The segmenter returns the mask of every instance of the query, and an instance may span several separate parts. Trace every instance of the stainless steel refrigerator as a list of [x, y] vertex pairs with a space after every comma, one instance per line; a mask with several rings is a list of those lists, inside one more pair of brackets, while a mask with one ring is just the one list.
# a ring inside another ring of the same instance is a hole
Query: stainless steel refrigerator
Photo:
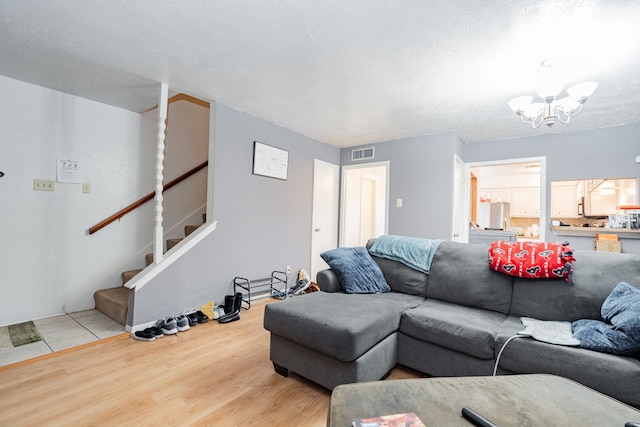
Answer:
[[500, 230], [509, 230], [510, 224], [510, 203], [479, 203], [479, 211], [478, 222], [479, 226], [485, 229]]

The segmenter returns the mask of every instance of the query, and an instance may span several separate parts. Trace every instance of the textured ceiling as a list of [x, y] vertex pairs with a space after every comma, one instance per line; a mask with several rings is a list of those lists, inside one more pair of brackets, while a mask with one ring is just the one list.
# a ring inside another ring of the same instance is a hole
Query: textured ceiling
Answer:
[[[499, 0], [225, 0], [119, 0], [0, 0], [0, 74], [139, 112], [156, 105], [159, 81], [167, 82], [172, 93], [182, 92], [207, 100], [215, 100], [276, 123], [320, 141], [340, 147], [453, 131], [465, 142], [477, 142], [548, 133], [568, 132], [640, 122], [640, 2], [623, 0], [527, 1]], [[535, 130], [519, 121], [506, 102], [518, 95], [535, 95], [540, 61], [552, 56], [569, 67], [566, 84], [596, 79], [600, 85], [585, 107], [585, 111], [568, 124]]]

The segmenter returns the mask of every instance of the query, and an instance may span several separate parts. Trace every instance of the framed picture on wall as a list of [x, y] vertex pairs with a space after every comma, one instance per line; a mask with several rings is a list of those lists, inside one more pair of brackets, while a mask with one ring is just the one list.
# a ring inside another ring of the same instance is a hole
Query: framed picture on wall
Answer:
[[284, 180], [287, 180], [288, 168], [288, 156], [289, 154], [287, 150], [281, 149], [258, 141], [254, 141], [253, 154], [253, 174], [268, 177]]

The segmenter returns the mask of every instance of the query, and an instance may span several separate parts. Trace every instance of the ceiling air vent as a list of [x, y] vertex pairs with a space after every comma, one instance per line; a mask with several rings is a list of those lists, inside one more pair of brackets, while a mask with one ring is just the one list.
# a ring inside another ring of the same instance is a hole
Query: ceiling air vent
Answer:
[[365, 147], [367, 148], [354, 149], [351, 153], [351, 161], [366, 160], [373, 159], [375, 154], [374, 149], [374, 147]]

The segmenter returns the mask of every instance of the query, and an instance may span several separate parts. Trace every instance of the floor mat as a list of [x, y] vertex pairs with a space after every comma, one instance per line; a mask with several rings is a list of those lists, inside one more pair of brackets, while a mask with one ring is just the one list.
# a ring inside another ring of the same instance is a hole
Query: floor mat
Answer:
[[42, 334], [41, 336], [32, 320], [24, 323], [0, 327], [0, 349], [8, 349], [38, 341], [43, 339]]

